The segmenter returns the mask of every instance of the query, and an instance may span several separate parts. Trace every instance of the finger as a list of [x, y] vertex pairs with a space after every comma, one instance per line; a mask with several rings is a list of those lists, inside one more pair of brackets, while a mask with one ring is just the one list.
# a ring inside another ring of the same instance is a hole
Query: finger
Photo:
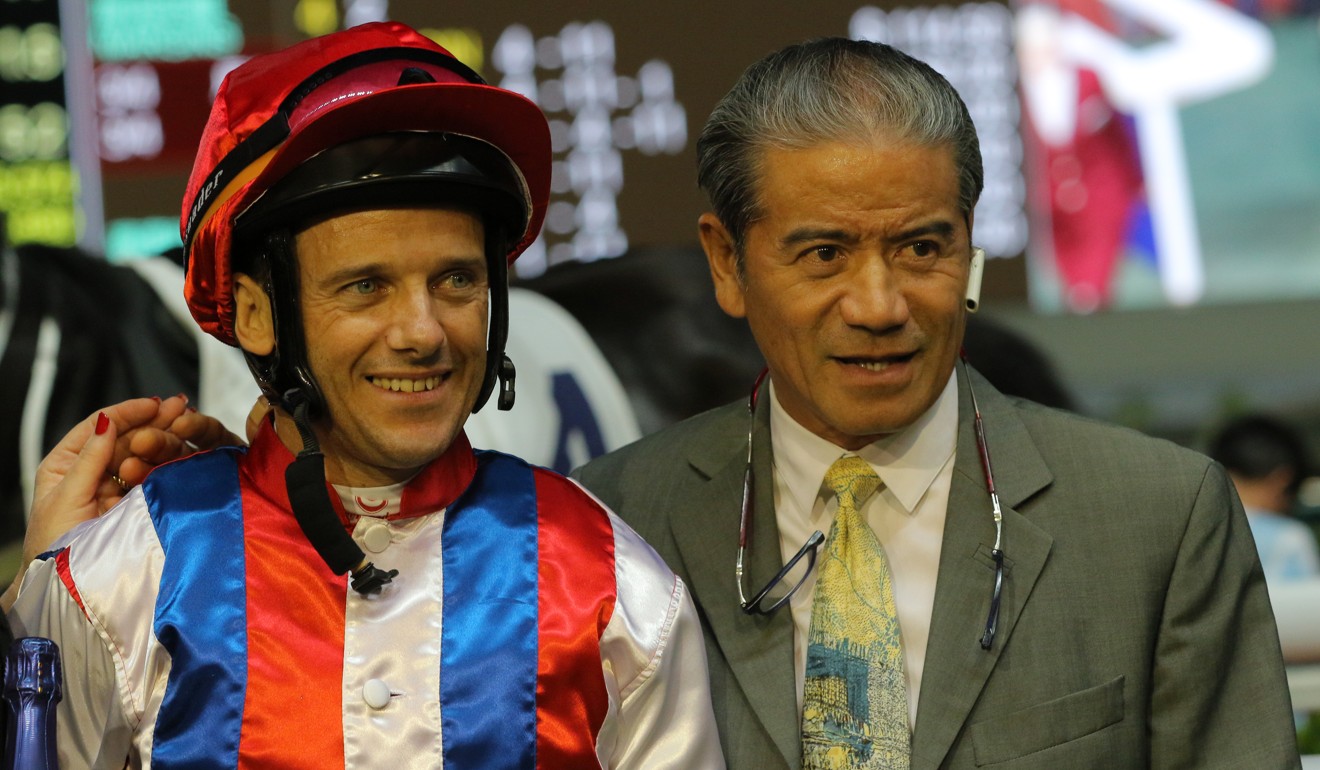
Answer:
[[154, 427], [145, 427], [137, 430], [124, 442], [120, 442], [122, 454], [117, 457], [122, 460], [135, 457], [153, 466], [186, 455], [189, 451], [185, 446], [183, 439], [168, 430]]
[[147, 476], [160, 463], [147, 462], [136, 456], [132, 456], [123, 460], [119, 466], [118, 475], [127, 487], [131, 488], [143, 482]]
[[[42, 461], [38, 469], [38, 487], [47, 483], [54, 484], [61, 480], [80, 455], [84, 445], [93, 434], [96, 425], [103, 414], [108, 419], [110, 427], [121, 440], [125, 433], [151, 420], [158, 413], [159, 401], [150, 397], [126, 400], [93, 413], [70, 429]], [[113, 464], [117, 463], [127, 451], [126, 446], [118, 454]]]
[[245, 424], [245, 431], [249, 444], [254, 441], [260, 430], [263, 421], [271, 411], [271, 406], [266, 396], [263, 395], [258, 398], [253, 407], [250, 411]]
[[108, 468], [113, 455], [116, 433], [113, 421], [102, 412], [92, 417], [88, 437], [72, 461], [55, 472], [38, 473], [39, 483], [28, 518], [28, 525], [24, 541], [24, 564], [46, 549], [54, 539], [81, 521], [95, 517], [105, 509], [97, 509], [97, 501], [109, 479]]
[[219, 421], [219, 420], [190, 409], [174, 421], [168, 429], [171, 433], [200, 449], [212, 449], [222, 446], [242, 445], [244, 442], [232, 433]]
[[116, 481], [110, 478], [105, 478], [97, 489], [95, 499], [97, 504], [98, 512], [102, 514], [120, 502], [125, 494], [125, 489]]
[[[161, 402], [159, 411], [148, 424], [134, 430], [120, 439], [115, 458], [120, 477], [131, 486], [140, 483], [153, 467], [188, 455], [198, 450], [198, 445], [208, 448], [239, 443], [217, 420], [188, 409], [186, 397], [176, 396]], [[173, 415], [172, 421], [164, 422]]]
[[175, 460], [192, 453], [195, 449], [173, 434], [153, 428], [143, 428], [133, 435], [129, 443], [129, 451], [116, 455], [119, 476], [130, 486], [140, 483], [151, 469], [161, 464]]
[[87, 500], [92, 498], [103, 482], [109, 481], [117, 433], [114, 422], [102, 411], [92, 421], [92, 429], [76, 458], [69, 467], [62, 483], [65, 489], [65, 494], [75, 499]]
[[118, 438], [115, 448], [115, 454], [110, 466], [116, 467], [133, 452], [130, 446], [131, 439], [141, 430], [162, 419], [172, 419], [169, 414], [182, 408], [176, 404], [172, 410], [168, 410], [164, 418], [162, 418], [162, 399], [152, 397], [128, 400], [103, 410], [111, 418], [118, 431]]
[[121, 435], [131, 430], [148, 424], [159, 415], [163, 403], [161, 399], [155, 398], [137, 398], [123, 401], [102, 410], [111, 420]]
[[163, 430], [168, 428], [178, 417], [184, 413], [188, 405], [189, 400], [186, 394], [181, 393], [161, 401], [158, 413], [150, 422], [150, 426]]

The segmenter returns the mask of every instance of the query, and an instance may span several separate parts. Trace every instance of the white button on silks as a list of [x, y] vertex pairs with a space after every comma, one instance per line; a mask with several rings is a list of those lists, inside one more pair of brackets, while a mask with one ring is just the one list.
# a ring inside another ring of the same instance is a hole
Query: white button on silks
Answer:
[[364, 544], [367, 549], [374, 553], [381, 553], [388, 547], [391, 541], [391, 533], [388, 525], [382, 524], [373, 524], [364, 532], [363, 537]]
[[363, 698], [367, 705], [371, 708], [377, 710], [383, 709], [389, 704], [391, 697], [391, 691], [389, 686], [383, 681], [379, 679], [371, 679], [366, 682], [362, 690]]

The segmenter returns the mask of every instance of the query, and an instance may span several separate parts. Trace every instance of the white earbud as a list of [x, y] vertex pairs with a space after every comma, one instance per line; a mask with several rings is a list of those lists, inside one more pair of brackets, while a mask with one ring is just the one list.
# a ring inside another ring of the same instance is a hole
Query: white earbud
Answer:
[[971, 257], [965, 301], [966, 309], [974, 314], [979, 308], [980, 304], [980, 296], [985, 259], [985, 251], [980, 248], [974, 248]]

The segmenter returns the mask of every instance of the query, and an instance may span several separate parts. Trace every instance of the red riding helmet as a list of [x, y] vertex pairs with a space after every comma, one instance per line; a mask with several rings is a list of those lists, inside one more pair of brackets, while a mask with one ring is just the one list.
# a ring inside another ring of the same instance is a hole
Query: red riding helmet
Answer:
[[[256, 56], [227, 75], [218, 92], [190, 175], [180, 222], [188, 263], [185, 293], [192, 314], [204, 331], [234, 346], [233, 250], [236, 229], [247, 221], [279, 219], [270, 201], [313, 203], [327, 197], [342, 205], [346, 189], [360, 205], [371, 205], [380, 196], [399, 195], [402, 180], [414, 191], [420, 183], [441, 187], [484, 182], [477, 175], [468, 178], [371, 164], [371, 138], [389, 135], [448, 137], [452, 146], [486, 144], [508, 172], [499, 172], [506, 193], [517, 198], [511, 236], [498, 248], [507, 250], [492, 271], [492, 309], [487, 382], [478, 405], [489, 395], [503, 358], [508, 316], [504, 282], [495, 280], [537, 236], [548, 204], [552, 155], [547, 120], [536, 105], [521, 95], [485, 84], [479, 76], [437, 44], [400, 23], [388, 22], [363, 25], [299, 43], [279, 52]], [[327, 160], [333, 151], [357, 157], [353, 178], [329, 179], [307, 171], [307, 167], [344, 168]], [[301, 329], [293, 340], [280, 333], [285, 358], [301, 358]], [[318, 397], [313, 381], [308, 396]]]

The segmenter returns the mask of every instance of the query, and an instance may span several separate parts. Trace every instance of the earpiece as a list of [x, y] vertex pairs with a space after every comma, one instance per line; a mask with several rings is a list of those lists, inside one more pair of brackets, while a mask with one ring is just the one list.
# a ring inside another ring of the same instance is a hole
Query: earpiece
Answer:
[[980, 296], [985, 259], [985, 251], [979, 247], [973, 249], [969, 269], [969, 273], [965, 301], [966, 309], [974, 314], [980, 307]]

